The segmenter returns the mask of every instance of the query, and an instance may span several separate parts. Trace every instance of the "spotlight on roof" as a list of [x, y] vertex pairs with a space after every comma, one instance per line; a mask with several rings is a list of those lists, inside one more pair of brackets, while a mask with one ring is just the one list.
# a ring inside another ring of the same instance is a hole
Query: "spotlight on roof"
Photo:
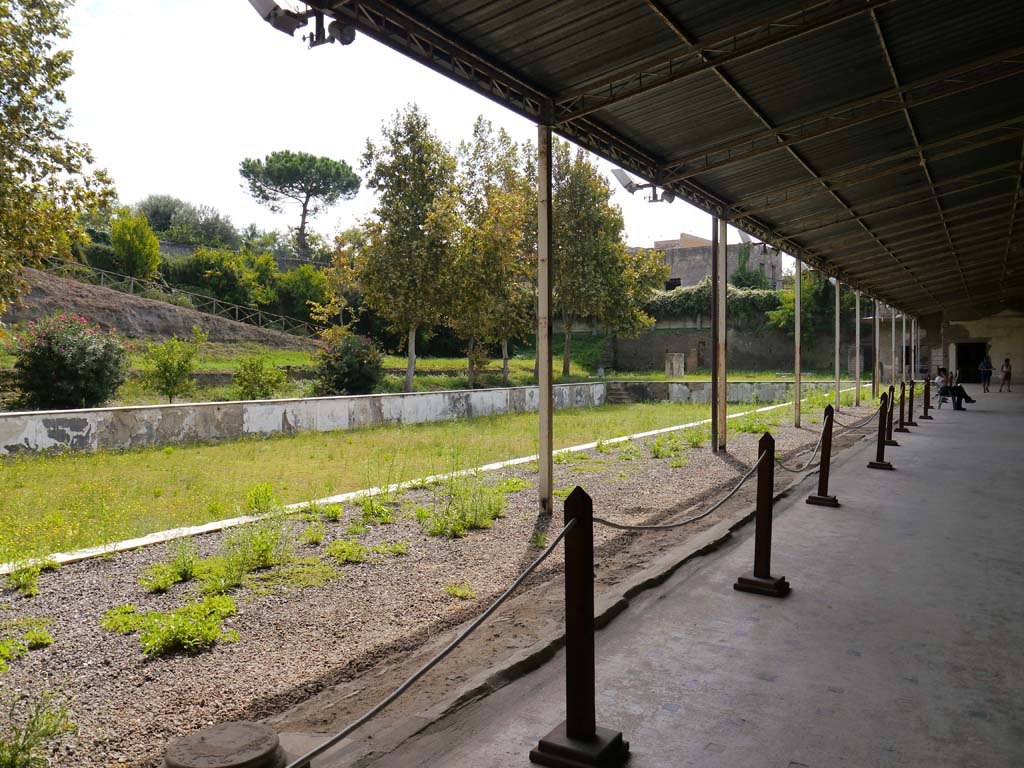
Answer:
[[344, 24], [336, 20], [328, 25], [327, 30], [331, 39], [345, 45], [349, 45], [354, 41], [356, 34], [355, 28], [349, 24]]
[[643, 187], [635, 181], [624, 170], [617, 168], [612, 169], [612, 173], [623, 188], [624, 188], [631, 194]]
[[282, 7], [272, 0], [250, 0], [251, 4], [261, 17], [275, 28], [291, 36], [298, 28], [306, 25], [307, 21], [304, 15], [295, 11]]
[[668, 203], [672, 203], [676, 197], [672, 191], [666, 189], [662, 191], [661, 200]]

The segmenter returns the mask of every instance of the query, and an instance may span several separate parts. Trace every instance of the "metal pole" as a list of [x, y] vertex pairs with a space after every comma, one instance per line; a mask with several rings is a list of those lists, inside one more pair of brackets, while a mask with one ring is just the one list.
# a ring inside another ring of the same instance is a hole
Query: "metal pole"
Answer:
[[718, 363], [719, 329], [717, 320], [719, 295], [717, 290], [718, 276], [718, 223], [717, 218], [713, 216], [712, 221], [711, 269], [712, 291], [711, 322], [712, 359], [711, 366], [711, 445], [713, 453], [718, 451], [718, 432], [719, 428], [717, 402], [719, 389], [718, 382]]
[[835, 398], [834, 408], [837, 413], [840, 409], [840, 391], [841, 385], [840, 364], [840, 282], [837, 277], [835, 281], [834, 338], [834, 355]]
[[894, 386], [897, 381], [896, 374], [896, 347], [895, 343], [896, 323], [896, 315], [895, 308], [890, 306], [891, 322], [891, 342], [890, 346], [891, 362], [890, 385]]
[[725, 451], [727, 442], [727, 330], [726, 326], [727, 314], [727, 222], [722, 219], [714, 219], [717, 237], [713, 237], [712, 287], [714, 299], [713, 304], [713, 397], [712, 401], [713, 417], [713, 427], [712, 448], [714, 452]]
[[900, 349], [901, 369], [901, 374], [900, 378], [901, 382], [906, 382], [906, 369], [907, 359], [906, 355], [907, 341], [906, 314], [903, 312], [901, 319], [901, 345]]
[[795, 300], [794, 333], [794, 425], [798, 429], [801, 425], [801, 304], [802, 282], [802, 262], [798, 257], [795, 261], [796, 268], [795, 272], [794, 295]]
[[877, 299], [873, 299], [873, 316], [872, 333], [873, 367], [872, 392], [872, 398], [878, 398], [881, 387], [880, 358], [880, 321], [879, 317], [880, 305]]
[[859, 407], [861, 404], [861, 292], [856, 290], [855, 295], [856, 310], [855, 308], [855, 361], [854, 365], [855, 393], [855, 406]]
[[553, 460], [553, 382], [551, 310], [552, 286], [552, 159], [551, 126], [539, 125], [538, 130], [538, 302], [537, 327], [539, 441], [538, 450], [538, 467], [539, 471], [538, 496], [540, 514], [552, 514]]

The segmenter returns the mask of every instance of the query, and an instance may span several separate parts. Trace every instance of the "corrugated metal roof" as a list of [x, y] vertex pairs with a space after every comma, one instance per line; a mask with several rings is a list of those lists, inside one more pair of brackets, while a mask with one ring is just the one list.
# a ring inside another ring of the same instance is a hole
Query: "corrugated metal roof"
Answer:
[[1010, 302], [1024, 299], [1024, 232], [1021, 176], [1024, 162], [1024, 4], [1017, 0], [829, 0], [790, 2], [759, 0], [431, 0], [326, 0], [309, 4], [354, 24], [359, 30], [532, 119], [553, 124], [556, 131], [652, 182], [668, 184], [683, 198], [903, 309], [918, 312], [995, 298]]

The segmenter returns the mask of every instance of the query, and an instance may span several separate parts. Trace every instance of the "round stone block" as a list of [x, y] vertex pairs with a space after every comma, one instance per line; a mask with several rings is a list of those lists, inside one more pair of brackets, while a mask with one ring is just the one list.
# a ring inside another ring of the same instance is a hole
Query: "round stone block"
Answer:
[[284, 755], [279, 743], [279, 738], [270, 727], [250, 722], [227, 722], [201, 730], [172, 742], [168, 745], [165, 755], [165, 768], [280, 768], [284, 763]]

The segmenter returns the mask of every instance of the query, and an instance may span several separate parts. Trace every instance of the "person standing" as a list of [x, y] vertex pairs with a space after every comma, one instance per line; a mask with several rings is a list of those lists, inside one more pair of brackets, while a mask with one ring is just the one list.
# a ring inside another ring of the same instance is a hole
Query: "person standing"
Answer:
[[1011, 391], [1011, 365], [1010, 358], [1006, 357], [1001, 367], [1001, 373], [1002, 375], [999, 392], [1002, 392], [1004, 384], [1009, 392]]
[[990, 355], [986, 354], [984, 360], [980, 363], [978, 368], [983, 386], [983, 392], [987, 393], [990, 392], [990, 384], [993, 371], [993, 364]]

